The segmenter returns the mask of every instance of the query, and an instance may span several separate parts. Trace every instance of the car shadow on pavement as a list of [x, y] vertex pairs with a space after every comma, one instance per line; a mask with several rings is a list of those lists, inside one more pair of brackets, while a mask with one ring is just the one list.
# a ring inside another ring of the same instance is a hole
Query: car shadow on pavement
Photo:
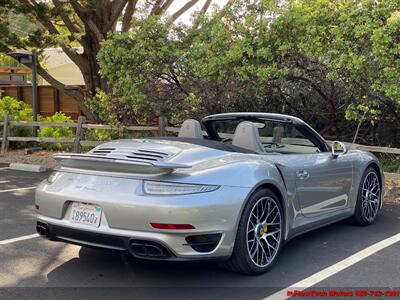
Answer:
[[330, 225], [295, 238], [286, 244], [276, 265], [270, 272], [259, 276], [248, 276], [229, 272], [219, 267], [216, 262], [209, 261], [176, 262], [139, 260], [122, 253], [82, 247], [79, 252], [79, 256], [71, 259], [52, 270], [47, 276], [49, 286], [78, 287], [128, 287], [138, 289], [144, 289], [153, 292], [158, 288], [173, 288], [181, 290], [196, 288], [201, 293], [209, 288], [232, 293], [236, 296], [240, 294], [237, 288], [256, 290], [252, 287], [266, 288], [265, 290], [255, 291], [251, 295], [258, 299], [260, 295], [265, 296], [276, 290], [286, 287], [315, 273], [375, 243], [400, 232], [400, 206], [396, 205], [386, 204], [373, 226], [364, 227], [354, 226], [345, 221]]
[[36, 186], [50, 174], [50, 172], [33, 173], [31, 172], [21, 171], [6, 169], [4, 170], [0, 170], [0, 190], [13, 189]]

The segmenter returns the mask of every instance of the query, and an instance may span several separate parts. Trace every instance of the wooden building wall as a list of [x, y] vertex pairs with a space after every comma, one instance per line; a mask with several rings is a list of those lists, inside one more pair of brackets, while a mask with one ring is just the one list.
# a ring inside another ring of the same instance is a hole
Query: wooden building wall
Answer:
[[[51, 86], [44, 86], [38, 86], [38, 95], [39, 113], [43, 116], [49, 116], [57, 112], [62, 112], [70, 117], [76, 121], [82, 113], [79, 108], [78, 104], [76, 100], [70, 96], [64, 93], [59, 91]], [[24, 102], [30, 105], [32, 104], [32, 88], [29, 84], [29, 86], [0, 86], [1, 96], [10, 96], [16, 99]]]

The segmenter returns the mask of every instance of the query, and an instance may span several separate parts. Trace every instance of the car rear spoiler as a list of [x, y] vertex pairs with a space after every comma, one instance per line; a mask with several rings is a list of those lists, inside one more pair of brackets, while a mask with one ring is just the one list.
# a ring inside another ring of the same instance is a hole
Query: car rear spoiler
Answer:
[[162, 161], [146, 161], [121, 157], [119, 156], [105, 156], [93, 154], [58, 153], [52, 155], [55, 160], [59, 161], [62, 167], [78, 169], [112, 172], [119, 172], [141, 174], [158, 174], [172, 171], [172, 170], [180, 168], [191, 168], [190, 165], [181, 164]]

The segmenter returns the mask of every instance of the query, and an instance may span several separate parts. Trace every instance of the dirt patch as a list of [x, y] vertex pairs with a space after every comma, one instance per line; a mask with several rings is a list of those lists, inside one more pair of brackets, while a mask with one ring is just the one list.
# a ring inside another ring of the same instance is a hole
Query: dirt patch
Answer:
[[31, 164], [42, 165], [46, 167], [51, 169], [57, 166], [57, 163], [52, 157], [53, 152], [45, 151], [39, 151], [32, 154], [26, 155], [25, 154], [24, 150], [11, 150], [4, 155], [0, 155], [0, 163], [20, 163]]
[[386, 191], [385, 200], [387, 202], [394, 202], [399, 204], [400, 202], [400, 174], [394, 173], [385, 173], [385, 193]]

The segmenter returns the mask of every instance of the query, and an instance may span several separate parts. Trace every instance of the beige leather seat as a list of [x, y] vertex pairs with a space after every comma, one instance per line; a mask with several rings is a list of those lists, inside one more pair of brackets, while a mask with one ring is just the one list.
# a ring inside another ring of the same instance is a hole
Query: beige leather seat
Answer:
[[199, 121], [191, 119], [189, 119], [184, 121], [179, 132], [178, 137], [193, 138], [203, 139], [202, 129], [201, 131], [201, 125]]
[[258, 129], [254, 123], [247, 121], [245, 121], [238, 124], [235, 131], [232, 141], [232, 145], [251, 150], [260, 153], [264, 153], [265, 151], [260, 139]]

